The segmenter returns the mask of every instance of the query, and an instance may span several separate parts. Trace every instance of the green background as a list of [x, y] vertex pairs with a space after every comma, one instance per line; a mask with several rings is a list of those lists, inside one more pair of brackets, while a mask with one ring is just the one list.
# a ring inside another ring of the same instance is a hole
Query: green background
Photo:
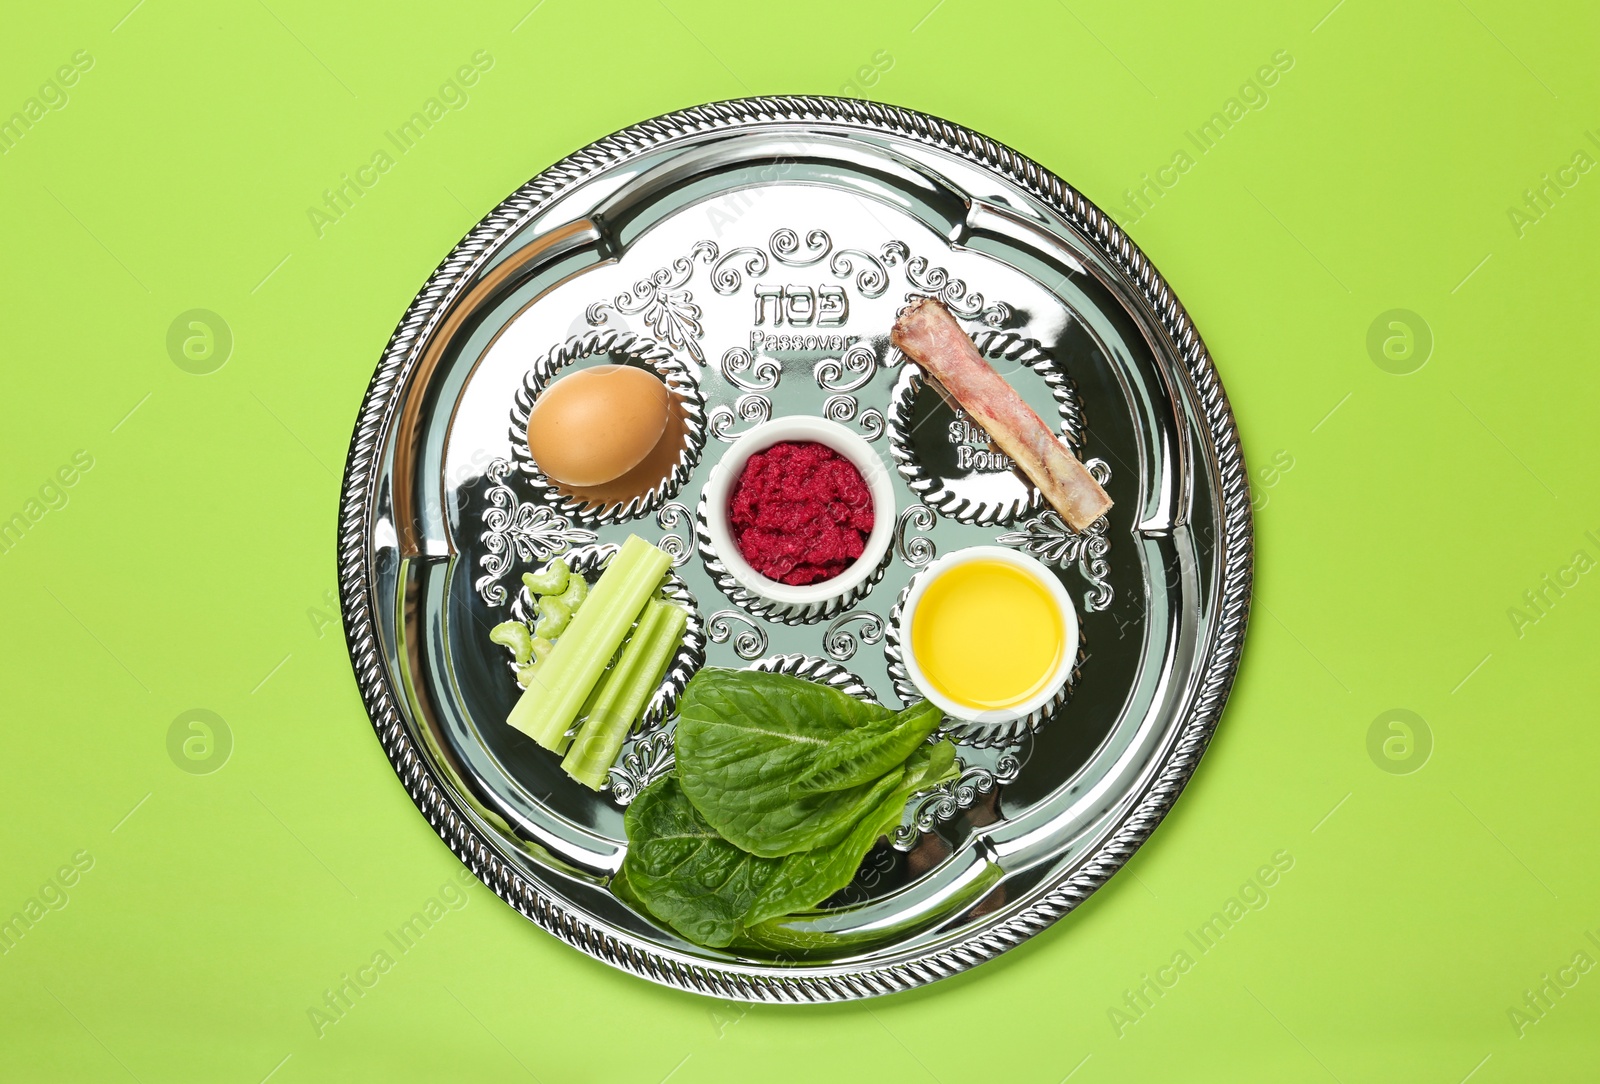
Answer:
[[[0, 918], [26, 906], [74, 855], [93, 864], [0, 960], [0, 1074], [8, 1078], [275, 1081], [466, 1077], [576, 1081], [1115, 1079], [1479, 1081], [1593, 1079], [1600, 1050], [1600, 969], [1519, 1023], [1508, 1011], [1582, 952], [1600, 961], [1595, 644], [1600, 575], [1579, 571], [1600, 557], [1592, 337], [1600, 173], [1581, 174], [1535, 221], [1509, 215], [1600, 129], [1593, 5], [1297, 0], [1207, 11], [1109, 3], [667, 4], [407, 4], [346, 11], [302, 0], [209, 5], [100, 0], [11, 11], [0, 44], [0, 118], [20, 109], [80, 49], [94, 64], [0, 160], [4, 374], [0, 515], [29, 521], [0, 557], [0, 651], [10, 703], [0, 759]], [[1243, 667], [1214, 744], [1176, 809], [1125, 870], [1077, 912], [1000, 960], [933, 987], [860, 1005], [748, 1008], [654, 987], [580, 956], [478, 886], [320, 1038], [307, 1012], [461, 869], [405, 795], [365, 720], [336, 619], [334, 537], [340, 473], [358, 403], [389, 333], [427, 274], [483, 213], [546, 165], [613, 130], [674, 108], [751, 93], [843, 93], [911, 106], [976, 128], [1036, 158], [1125, 220], [1193, 314], [1232, 396], [1256, 488], [1257, 593]], [[479, 49], [495, 62], [457, 109], [320, 238], [306, 213]], [[197, 307], [219, 314], [234, 338], [225, 366], [195, 376], [168, 355], [168, 325]], [[1186, 938], [1279, 851], [1294, 862], [1224, 941], [1203, 955]], [[1186, 139], [1281, 50], [1294, 62], [1267, 96], [1204, 155]], [[1195, 965], [1132, 1024], [1109, 1011], [1183, 949]], [[168, 751], [173, 720], [197, 707], [220, 715], [233, 747]], [[1185, 148], [1195, 164], [1143, 215], [1125, 211], [1123, 194]], [[1368, 733], [1393, 708], [1422, 718], [1385, 747]], [[1386, 372], [1368, 345], [1375, 319], [1381, 334], [1411, 374]], [[1564, 571], [1568, 585], [1533, 611], [1523, 596]], [[82, 451], [94, 464], [59, 492], [48, 483]]]

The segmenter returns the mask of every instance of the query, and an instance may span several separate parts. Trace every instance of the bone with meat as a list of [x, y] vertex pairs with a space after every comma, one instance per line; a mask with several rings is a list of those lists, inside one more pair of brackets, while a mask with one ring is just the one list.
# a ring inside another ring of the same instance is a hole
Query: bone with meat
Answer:
[[980, 354], [973, 342], [941, 302], [931, 297], [914, 300], [896, 320], [890, 337], [894, 344], [938, 382], [1016, 463], [1073, 530], [1081, 532], [1111, 508], [1113, 502], [1083, 464], [1070, 453], [1062, 440]]

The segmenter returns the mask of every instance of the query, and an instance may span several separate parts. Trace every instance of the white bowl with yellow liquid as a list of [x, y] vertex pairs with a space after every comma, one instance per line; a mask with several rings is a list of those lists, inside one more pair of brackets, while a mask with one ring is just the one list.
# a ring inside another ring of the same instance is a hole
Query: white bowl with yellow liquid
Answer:
[[900, 610], [898, 632], [907, 675], [922, 694], [952, 718], [981, 723], [1006, 723], [1025, 717], [1047, 703], [1070, 678], [1078, 650], [1080, 630], [1071, 598], [1057, 576], [1040, 561], [1016, 550], [998, 546], [974, 546], [950, 553], [928, 565], [912, 582]]

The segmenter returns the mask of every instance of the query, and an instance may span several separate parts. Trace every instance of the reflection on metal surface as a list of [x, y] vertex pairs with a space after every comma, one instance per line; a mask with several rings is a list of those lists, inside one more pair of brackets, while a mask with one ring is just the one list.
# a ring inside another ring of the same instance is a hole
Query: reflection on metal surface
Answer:
[[[429, 304], [414, 304], [390, 348], [398, 345], [409, 350], [419, 316], [442, 317], [440, 324], [425, 340], [426, 346], [417, 352], [411, 386], [417, 393], [401, 396], [399, 387], [384, 388], [390, 409], [398, 405], [400, 418], [391, 433], [395, 477], [415, 481], [419, 455], [425, 399], [420, 391], [428, 387], [453, 338], [482, 307], [532, 268], [597, 241], [600, 235], [594, 223], [583, 218], [551, 229], [477, 278], [487, 245], [462, 243], [452, 255], [458, 264], [453, 273], [441, 281], [437, 273], [424, 293]], [[435, 491], [431, 485], [414, 488], [409, 484], [394, 489], [392, 519], [401, 558], [420, 556], [425, 549], [420, 511]], [[359, 432], [351, 451], [362, 450], [368, 457], [374, 452], [371, 433], [364, 443]]]

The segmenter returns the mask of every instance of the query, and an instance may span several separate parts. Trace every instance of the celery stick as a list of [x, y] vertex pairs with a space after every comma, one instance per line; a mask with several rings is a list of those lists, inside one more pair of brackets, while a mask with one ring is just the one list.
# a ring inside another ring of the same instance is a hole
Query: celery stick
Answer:
[[629, 644], [639, 628], [644, 624], [650, 612], [648, 601], [635, 624], [591, 691], [576, 718], [575, 724], [570, 729], [574, 735], [581, 729], [581, 725], [588, 717], [622, 670], [622, 662]]
[[680, 646], [688, 615], [681, 606], [653, 599], [647, 603], [636, 630], [624, 646], [623, 655], [561, 764], [565, 772], [593, 790], [600, 790], [633, 725], [659, 687], [663, 674]]
[[573, 618], [507, 718], [508, 723], [546, 748], [563, 753], [569, 741], [567, 732], [646, 601], [650, 598], [670, 564], [670, 556], [637, 536], [630, 536], [593, 586], [581, 610]]
[[[574, 723], [569, 726], [567, 736], [568, 741], [578, 733], [584, 720], [588, 717], [600, 697], [617, 672], [618, 664], [623, 648], [619, 648], [586, 698], [584, 703], [575, 717]], [[567, 747], [564, 741], [558, 753]]]
[[[581, 779], [576, 767], [589, 759], [583, 751], [593, 744], [597, 736], [608, 733], [621, 721], [615, 718], [625, 691], [633, 682], [633, 671], [639, 668], [642, 661], [642, 646], [648, 642], [652, 629], [662, 621], [664, 604], [653, 598], [646, 602], [635, 626], [623, 644], [620, 655], [600, 679], [583, 710], [571, 747], [567, 750], [562, 766], [572, 777]], [[585, 783], [595, 790], [594, 784]]]

